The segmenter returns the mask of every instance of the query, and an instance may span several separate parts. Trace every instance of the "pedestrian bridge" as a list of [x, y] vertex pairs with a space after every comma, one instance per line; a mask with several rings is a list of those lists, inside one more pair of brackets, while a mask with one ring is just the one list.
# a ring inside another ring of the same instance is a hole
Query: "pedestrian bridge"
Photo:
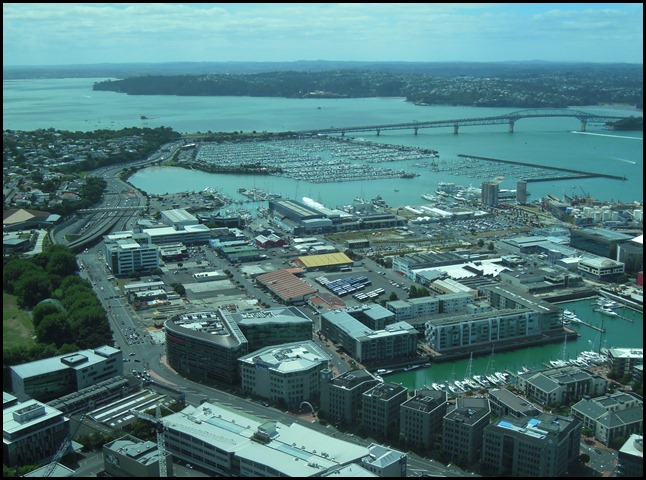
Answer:
[[416, 136], [419, 129], [448, 127], [453, 128], [454, 135], [458, 133], [460, 127], [484, 125], [507, 124], [509, 133], [513, 133], [515, 123], [525, 118], [566, 117], [579, 119], [581, 126], [581, 131], [586, 131], [587, 123], [599, 123], [604, 124], [614, 122], [626, 118], [618, 116], [605, 116], [564, 108], [562, 109], [534, 109], [522, 110], [498, 116], [422, 122], [416, 121], [405, 123], [347, 127], [336, 127], [298, 132], [299, 133], [314, 135], [322, 135], [341, 134], [342, 136], [346, 133], [375, 131], [378, 136], [381, 131], [394, 130], [412, 130]]

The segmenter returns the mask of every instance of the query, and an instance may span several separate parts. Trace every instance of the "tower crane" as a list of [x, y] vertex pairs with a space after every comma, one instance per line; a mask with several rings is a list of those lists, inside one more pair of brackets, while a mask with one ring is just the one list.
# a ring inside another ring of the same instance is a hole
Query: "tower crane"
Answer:
[[88, 404], [84, 410], [75, 427], [64, 439], [56, 453], [53, 457], [51, 461], [47, 466], [43, 473], [43, 477], [50, 477], [54, 471], [56, 466], [67, 451], [72, 441], [86, 417], [88, 410], [90, 410], [90, 404]]
[[154, 424], [156, 428], [157, 445], [159, 454], [159, 473], [160, 477], [166, 477], [168, 476], [166, 460], [166, 451], [164, 433], [164, 425], [161, 419], [161, 415], [160, 402], [157, 402], [155, 413], [155, 417], [143, 412], [135, 410], [131, 411], [137, 418], [148, 421]]

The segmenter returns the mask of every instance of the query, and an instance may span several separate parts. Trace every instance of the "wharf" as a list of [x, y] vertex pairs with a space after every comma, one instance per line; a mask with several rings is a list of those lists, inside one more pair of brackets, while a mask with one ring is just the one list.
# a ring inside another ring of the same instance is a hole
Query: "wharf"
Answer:
[[[585, 178], [606, 178], [620, 180], [627, 180], [625, 176], [622, 176], [583, 171], [550, 166], [540, 165], [540, 167], [546, 170], [550, 170], [574, 174], [570, 176], [554, 178], [555, 177], [545, 178], [527, 178], [526, 182], [536, 182], [560, 180], [565, 180]], [[458, 154], [458, 157], [462, 158], [488, 161], [507, 164], [529, 167], [538, 167], [538, 165], [522, 162], [485, 157], [462, 154]]]

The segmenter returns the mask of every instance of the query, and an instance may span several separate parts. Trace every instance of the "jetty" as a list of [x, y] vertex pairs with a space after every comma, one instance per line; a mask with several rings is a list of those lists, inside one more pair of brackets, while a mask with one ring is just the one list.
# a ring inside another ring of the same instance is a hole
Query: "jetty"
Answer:
[[470, 160], [479, 160], [506, 164], [520, 166], [537, 168], [538, 167], [542, 168], [542, 169], [568, 173], [570, 175], [555, 177], [544, 177], [526, 178], [525, 181], [530, 182], [538, 182], [558, 180], [568, 180], [586, 178], [605, 178], [617, 180], [628, 180], [625, 176], [598, 173], [550, 166], [533, 164], [529, 163], [485, 157], [462, 154], [458, 154], [458, 157]]

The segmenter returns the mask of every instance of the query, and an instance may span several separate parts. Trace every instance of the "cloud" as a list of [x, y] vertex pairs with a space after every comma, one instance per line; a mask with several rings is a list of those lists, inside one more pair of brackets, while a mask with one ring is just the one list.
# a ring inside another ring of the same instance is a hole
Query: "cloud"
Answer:
[[[531, 57], [552, 60], [576, 59], [598, 61], [617, 60], [617, 52], [634, 62], [642, 61], [643, 7], [639, 4], [394, 4], [341, 3], [337, 4], [180, 4], [176, 3], [132, 4], [45, 4], [3, 3], [3, 61], [4, 65], [121, 62], [208, 61], [290, 61], [302, 59], [440, 61], [453, 60], [472, 61], [523, 60], [531, 51]], [[594, 51], [577, 51], [583, 42], [596, 42]]]

